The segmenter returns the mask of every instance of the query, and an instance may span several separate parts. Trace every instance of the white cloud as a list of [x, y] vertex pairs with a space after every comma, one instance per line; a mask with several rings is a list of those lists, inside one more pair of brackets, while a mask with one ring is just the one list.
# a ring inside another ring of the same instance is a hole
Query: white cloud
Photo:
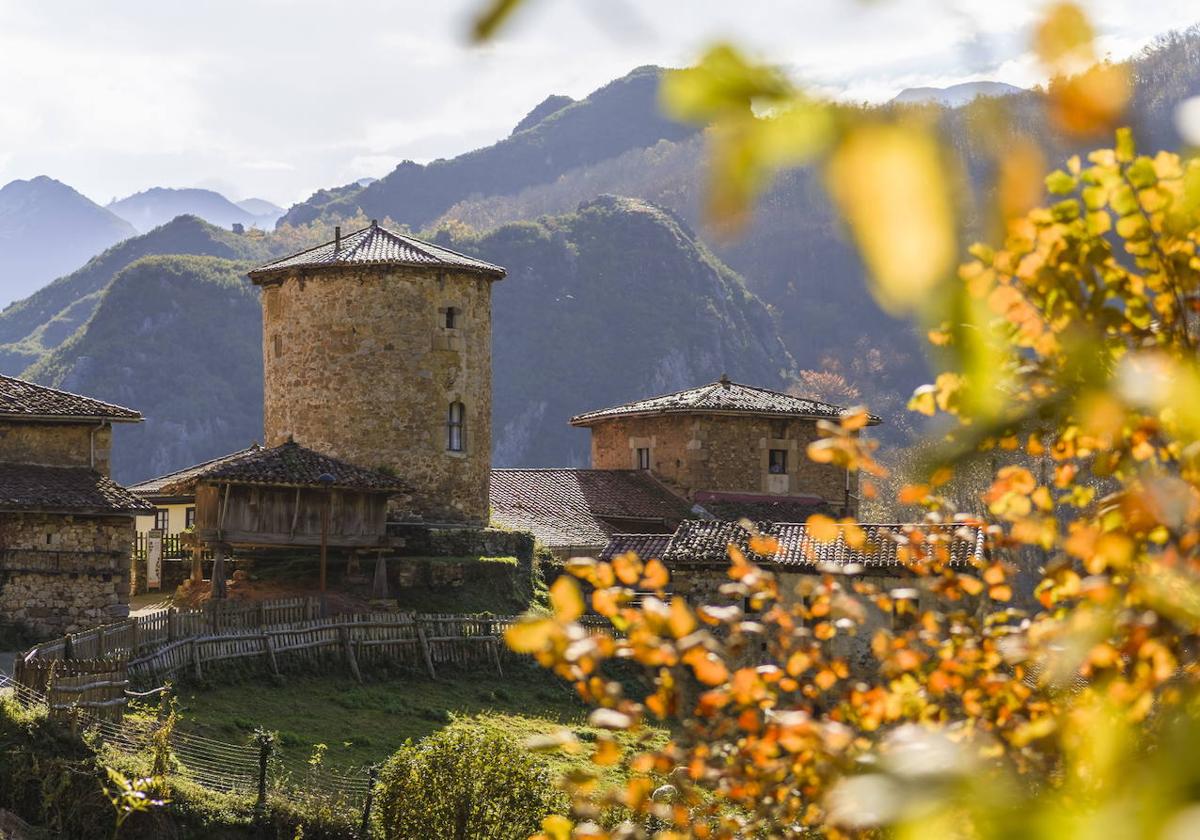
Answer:
[[[466, 44], [466, 20], [483, 0], [361, 0], [346, 8], [315, 0], [210, 0], [194, 4], [132, 0], [116, 5], [74, 0], [38, 4], [0, 1], [0, 138], [0, 181], [48, 173], [101, 200], [157, 185], [238, 184], [237, 192], [289, 203], [313, 190], [387, 172], [398, 160], [446, 157], [497, 141], [536, 103], [553, 92], [579, 97], [640, 64], [684, 65], [714, 40], [731, 39], [788, 68], [816, 89], [851, 99], [887, 99], [902, 87], [989, 78], [1028, 86], [1041, 78], [1026, 52], [1029, 30], [1044, 0], [795, 0], [786, 4], [764, 0], [655, 0], [532, 0], [500, 38], [481, 49]], [[1135, 51], [1161, 31], [1189, 24], [1197, 14], [1192, 0], [1131, 4], [1124, 0], [1097, 0], [1089, 8], [1102, 33], [1102, 46], [1118, 58]]]

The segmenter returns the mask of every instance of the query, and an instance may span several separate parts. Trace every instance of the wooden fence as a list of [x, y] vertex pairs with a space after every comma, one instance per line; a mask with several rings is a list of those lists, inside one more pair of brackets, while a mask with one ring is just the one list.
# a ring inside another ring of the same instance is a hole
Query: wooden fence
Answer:
[[[184, 544], [181, 533], [162, 535], [163, 559], [191, 559], [193, 555], [192, 548]], [[149, 536], [147, 532], [137, 532], [133, 541], [133, 557], [144, 559], [148, 551]], [[205, 549], [202, 554], [203, 559], [211, 559], [211, 551]]]
[[45, 695], [51, 717], [69, 718], [76, 710], [83, 710], [102, 720], [121, 720], [126, 705], [127, 665], [125, 659], [92, 659], [74, 660], [52, 659], [17, 659], [14, 663], [14, 680], [26, 689], [38, 695]]
[[[360, 680], [362, 665], [392, 662], [421, 669], [435, 679], [438, 666], [483, 667], [502, 675], [502, 660], [509, 654], [502, 641], [504, 630], [519, 618], [515, 616], [373, 613], [320, 617], [319, 601], [313, 597], [257, 602], [209, 601], [202, 609], [180, 610], [172, 608], [132, 618], [37, 645], [16, 662], [16, 681], [41, 693], [48, 687], [40, 674], [52, 671], [52, 663], [92, 661], [127, 663], [127, 671], [119, 678], [138, 688], [149, 688], [179, 677], [203, 678], [212, 664], [240, 662], [274, 675], [298, 667], [316, 669], [340, 661]], [[595, 616], [596, 626], [607, 626], [607, 622]], [[114, 695], [90, 700], [117, 700]]]

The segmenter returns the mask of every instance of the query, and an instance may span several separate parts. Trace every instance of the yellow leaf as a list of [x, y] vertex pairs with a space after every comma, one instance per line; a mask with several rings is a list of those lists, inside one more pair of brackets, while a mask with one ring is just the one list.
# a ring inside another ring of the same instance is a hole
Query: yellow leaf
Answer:
[[544, 818], [542, 822], [542, 830], [550, 840], [570, 840], [573, 823], [566, 817], [559, 815], [551, 815]]
[[1035, 31], [1033, 42], [1036, 54], [1043, 63], [1057, 71], [1077, 70], [1095, 60], [1093, 44], [1095, 33], [1085, 13], [1075, 3], [1065, 2], [1052, 5]]
[[510, 649], [518, 653], [532, 653], [540, 651], [547, 647], [548, 643], [558, 629], [557, 624], [550, 618], [523, 618], [517, 623], [511, 626], [505, 631], [505, 639]]
[[848, 221], [872, 274], [874, 295], [887, 310], [899, 314], [907, 313], [929, 302], [936, 286], [953, 268], [957, 248], [953, 194], [945, 174], [947, 167], [935, 138], [925, 129], [909, 125], [864, 124], [852, 130], [835, 151], [828, 170], [830, 191]]
[[618, 579], [627, 586], [635, 586], [641, 578], [643, 568], [643, 564], [635, 552], [628, 552], [615, 557], [612, 561], [612, 566]]
[[560, 576], [552, 585], [550, 589], [550, 598], [551, 606], [557, 619], [563, 622], [569, 622], [574, 621], [582, 615], [585, 608], [583, 598], [578, 585], [574, 579], [566, 576]]

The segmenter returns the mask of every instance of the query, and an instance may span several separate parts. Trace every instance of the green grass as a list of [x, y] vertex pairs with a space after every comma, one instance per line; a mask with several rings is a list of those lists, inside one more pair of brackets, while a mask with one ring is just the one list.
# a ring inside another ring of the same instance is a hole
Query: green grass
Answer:
[[[347, 677], [289, 679], [279, 686], [266, 679], [202, 691], [184, 685], [179, 693], [180, 730], [228, 742], [247, 743], [257, 726], [278, 733], [280, 749], [306, 759], [318, 744], [327, 744], [326, 765], [335, 768], [355, 767], [383, 761], [408, 739], [418, 739], [446, 727], [469, 727], [521, 739], [567, 727], [584, 743], [585, 750], [577, 755], [551, 754], [546, 757], [554, 769], [562, 770], [588, 762], [591, 745], [600, 731], [586, 724], [588, 709], [575, 699], [570, 688], [553, 677], [530, 667], [508, 666], [504, 681], [491, 674], [443, 674], [435, 681], [423, 676], [390, 678], [359, 685]], [[666, 731], [654, 729], [646, 733], [657, 745], [665, 741]], [[624, 775], [619, 767], [605, 771], [605, 778], [615, 781]], [[623, 734], [620, 739], [629, 746], [637, 739]]]

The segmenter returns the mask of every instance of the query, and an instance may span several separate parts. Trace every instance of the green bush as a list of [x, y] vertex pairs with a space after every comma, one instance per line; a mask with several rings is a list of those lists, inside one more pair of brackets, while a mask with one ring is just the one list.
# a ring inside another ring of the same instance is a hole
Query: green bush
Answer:
[[407, 840], [418, 837], [428, 840], [515, 840], [538, 832], [542, 818], [566, 805], [553, 783], [550, 772], [510, 738], [464, 729], [448, 729], [415, 743], [407, 743], [390, 758], [382, 771], [379, 798], [380, 820], [386, 840]]

